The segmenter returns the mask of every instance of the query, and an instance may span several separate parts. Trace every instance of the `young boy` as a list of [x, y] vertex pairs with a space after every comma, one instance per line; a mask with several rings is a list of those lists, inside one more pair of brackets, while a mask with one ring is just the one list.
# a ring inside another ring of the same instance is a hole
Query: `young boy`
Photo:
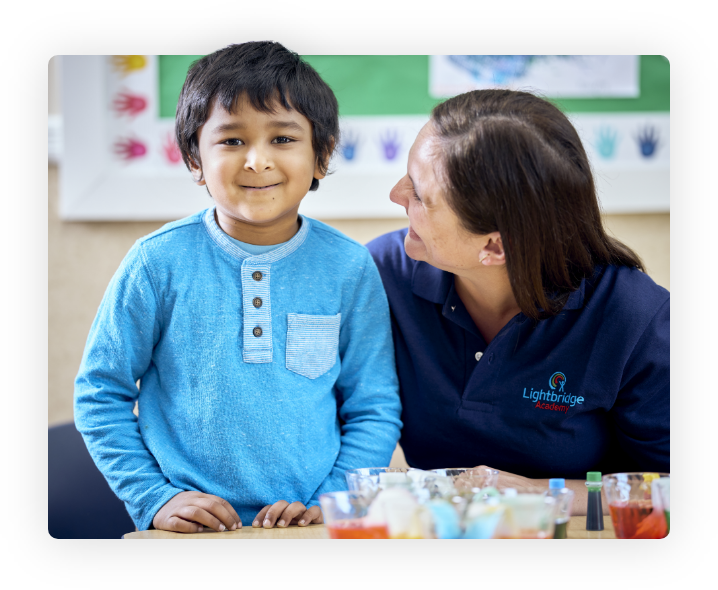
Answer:
[[[159, 229], [135, 243], [110, 283], [89, 335], [75, 388], [75, 420], [93, 458], [141, 531], [152, 527], [174, 531], [233, 530], [245, 523], [267, 527], [323, 522], [317, 499], [324, 492], [345, 489], [344, 469], [388, 464], [402, 427], [387, 300], [375, 265], [367, 249], [326, 225], [297, 214], [300, 202], [324, 177], [339, 134], [337, 102], [331, 90], [308, 64], [276, 42], [253, 42], [228, 47], [198, 60], [188, 73], [177, 107], [176, 138], [196, 183], [207, 187], [215, 207]], [[139, 419], [132, 413], [136, 400], [139, 404]]]

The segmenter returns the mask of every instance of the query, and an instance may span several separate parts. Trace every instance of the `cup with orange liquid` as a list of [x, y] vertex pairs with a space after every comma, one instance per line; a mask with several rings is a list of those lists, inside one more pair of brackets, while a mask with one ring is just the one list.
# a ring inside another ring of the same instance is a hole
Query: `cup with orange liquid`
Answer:
[[361, 492], [351, 491], [340, 491], [321, 494], [319, 499], [328, 533], [331, 539], [389, 539], [388, 524], [379, 522], [375, 518], [370, 522], [366, 519], [371, 500], [371, 496]]
[[670, 474], [650, 472], [633, 472], [609, 474], [603, 476], [603, 488], [605, 492], [616, 537], [622, 539], [658, 539], [666, 537], [668, 533], [668, 527], [664, 510], [660, 497], [653, 482], [660, 479], [669, 478]]

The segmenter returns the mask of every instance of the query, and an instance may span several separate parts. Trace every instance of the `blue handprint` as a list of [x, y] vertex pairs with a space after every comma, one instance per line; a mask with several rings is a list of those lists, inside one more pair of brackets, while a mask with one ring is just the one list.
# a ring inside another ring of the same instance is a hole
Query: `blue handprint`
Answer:
[[636, 139], [639, 143], [641, 154], [647, 158], [653, 156], [659, 144], [659, 139], [657, 129], [649, 125], [640, 131]]
[[349, 161], [353, 160], [356, 154], [356, 148], [359, 142], [359, 135], [354, 133], [354, 132], [350, 130], [345, 132], [343, 136], [341, 151], [344, 158]]
[[600, 156], [606, 159], [612, 158], [615, 154], [617, 145], [618, 133], [609, 126], [603, 126], [598, 129], [596, 137], [596, 148]]
[[391, 161], [395, 159], [398, 154], [401, 145], [398, 139], [398, 132], [395, 130], [387, 130], [386, 134], [380, 137], [385, 160]]

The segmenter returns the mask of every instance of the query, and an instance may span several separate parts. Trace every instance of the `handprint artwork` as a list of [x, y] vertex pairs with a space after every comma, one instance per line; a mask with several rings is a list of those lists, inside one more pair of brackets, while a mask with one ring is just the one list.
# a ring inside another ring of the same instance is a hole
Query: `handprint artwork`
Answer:
[[341, 149], [342, 156], [348, 161], [352, 161], [355, 157], [356, 153], [356, 149], [359, 141], [359, 135], [350, 129], [349, 131], [345, 132], [342, 142]]
[[147, 155], [147, 148], [145, 144], [137, 139], [129, 138], [124, 138], [116, 141], [113, 146], [115, 155], [126, 161], [132, 161]]
[[116, 55], [111, 58], [114, 69], [125, 75], [127, 75], [143, 69], [147, 66], [147, 60], [145, 56], [141, 55]]
[[379, 138], [383, 149], [383, 156], [388, 161], [393, 161], [398, 155], [401, 145], [399, 141], [397, 130], [388, 130]]
[[162, 149], [163, 153], [168, 163], [173, 164], [177, 164], [182, 161], [182, 155], [174, 137], [173, 133], [169, 132], [166, 134]]
[[652, 157], [654, 155], [659, 144], [659, 138], [657, 129], [650, 125], [646, 125], [639, 133], [636, 139], [639, 145], [641, 155], [646, 158]]
[[596, 135], [596, 150], [601, 157], [605, 159], [610, 159], [614, 157], [616, 152], [616, 148], [618, 143], [618, 132], [609, 126], [604, 125], [599, 128]]
[[112, 103], [112, 108], [118, 116], [127, 115], [134, 118], [136, 116], [147, 108], [148, 100], [143, 96], [126, 91], [118, 93]]

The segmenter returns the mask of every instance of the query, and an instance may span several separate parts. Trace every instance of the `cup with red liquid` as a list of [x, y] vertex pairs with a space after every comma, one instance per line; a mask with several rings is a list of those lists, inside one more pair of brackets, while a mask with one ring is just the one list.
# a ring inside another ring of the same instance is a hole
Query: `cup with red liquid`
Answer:
[[658, 539], [666, 537], [668, 533], [668, 527], [663, 505], [661, 499], [653, 482], [662, 479], [671, 477], [668, 473], [646, 472], [629, 472], [603, 475], [603, 489], [605, 493], [616, 537], [622, 539]]
[[352, 491], [340, 491], [321, 494], [319, 499], [324, 519], [330, 538], [335, 539], [389, 539], [387, 524], [372, 520], [371, 522], [367, 521], [367, 512], [373, 496], [362, 492]]

